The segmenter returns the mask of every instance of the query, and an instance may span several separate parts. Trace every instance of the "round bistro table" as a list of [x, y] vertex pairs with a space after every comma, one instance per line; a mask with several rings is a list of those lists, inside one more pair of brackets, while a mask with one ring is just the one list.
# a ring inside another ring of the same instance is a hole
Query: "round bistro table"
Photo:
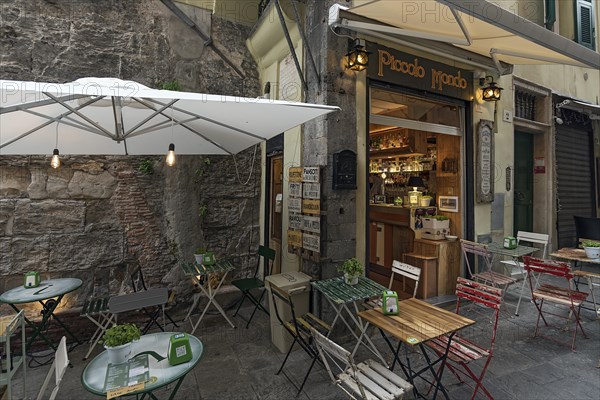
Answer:
[[[166, 357], [159, 361], [149, 355], [149, 372], [151, 380], [145, 383], [145, 387], [141, 390], [130, 393], [123, 396], [142, 395], [142, 400], [146, 395], [154, 400], [158, 398], [151, 392], [177, 381], [168, 399], [173, 400], [186, 375], [197, 365], [203, 355], [203, 343], [196, 337], [188, 334], [192, 355], [192, 360], [172, 367], [166, 358], [170, 337], [178, 332], [162, 332], [141, 336], [140, 340], [133, 343], [132, 354], [134, 355], [150, 351]], [[109, 362], [106, 350], [94, 358], [85, 368], [81, 377], [82, 386], [88, 391], [96, 395], [106, 397], [105, 380]]]

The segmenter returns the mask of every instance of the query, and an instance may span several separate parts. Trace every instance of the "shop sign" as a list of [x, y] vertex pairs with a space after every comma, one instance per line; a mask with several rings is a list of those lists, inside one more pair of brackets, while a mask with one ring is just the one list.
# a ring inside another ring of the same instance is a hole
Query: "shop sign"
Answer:
[[303, 176], [303, 168], [301, 167], [290, 167], [289, 170], [289, 181], [292, 182], [302, 182]]
[[320, 214], [320, 200], [304, 199], [302, 201], [302, 212], [308, 214]]
[[318, 183], [304, 183], [303, 188], [303, 197], [309, 199], [320, 199], [320, 184]]
[[303, 182], [319, 182], [319, 167], [304, 167], [303, 172]]
[[488, 203], [493, 202], [494, 198], [494, 148], [494, 141], [492, 129], [493, 125], [493, 121], [484, 120], [479, 121], [477, 140], [477, 202], [482, 203]]
[[298, 229], [298, 230], [302, 229], [303, 225], [303, 216], [300, 214], [294, 213], [290, 213], [288, 217], [288, 225], [290, 229]]
[[308, 234], [303, 234], [302, 237], [302, 247], [307, 250], [310, 250], [315, 252], [320, 253], [320, 237], [316, 235]]
[[535, 157], [534, 160], [534, 174], [545, 174], [546, 170], [545, 169], [545, 158], [543, 157]]
[[312, 216], [304, 215], [302, 218], [303, 221], [302, 226], [302, 230], [304, 230], [315, 233], [320, 233], [320, 216]]
[[289, 195], [295, 197], [301, 197], [302, 195], [302, 183], [296, 182], [289, 182]]
[[302, 211], [302, 199], [300, 198], [293, 198], [291, 196], [288, 200], [288, 211], [290, 212], [301, 213]]
[[369, 42], [367, 46], [372, 55], [368, 67], [368, 77], [373, 79], [380, 80], [434, 93], [441, 94], [470, 101], [473, 96], [473, 76], [472, 72], [434, 61], [373, 43]]
[[288, 238], [288, 245], [296, 247], [302, 247], [303, 243], [303, 236], [302, 232], [293, 230], [288, 230], [287, 234]]

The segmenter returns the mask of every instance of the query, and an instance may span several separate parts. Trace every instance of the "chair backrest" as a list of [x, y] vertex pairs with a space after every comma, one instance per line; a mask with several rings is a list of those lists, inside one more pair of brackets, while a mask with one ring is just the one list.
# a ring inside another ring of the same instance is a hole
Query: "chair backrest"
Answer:
[[167, 288], [154, 288], [146, 291], [142, 291], [118, 296], [114, 296], [109, 299], [108, 306], [109, 311], [113, 314], [141, 309], [141, 308], [162, 305], [166, 304], [169, 296]]
[[63, 377], [69, 364], [66, 342], [66, 337], [63, 336], [55, 353], [55, 357], [51, 367], [37, 396], [37, 400], [41, 400], [46, 390], [52, 375], [54, 372], [55, 378], [55, 386], [49, 398], [51, 400], [55, 399], [59, 389]]
[[549, 235], [547, 234], [533, 233], [535, 232], [517, 231], [517, 243], [521, 244], [521, 242], [527, 242], [533, 244], [538, 244], [542, 245], [542, 258], [546, 258], [547, 254], [547, 250], [549, 242]]
[[472, 255], [481, 257], [482, 260], [486, 269], [487, 270], [491, 269], [492, 254], [490, 252], [486, 244], [483, 244], [461, 239], [461, 247], [463, 255], [468, 272], [470, 276], [474, 275], [470, 259]]
[[[351, 353], [319, 332], [315, 329], [311, 327], [311, 331], [314, 341], [316, 347], [328, 373], [333, 383], [337, 384], [337, 379], [333, 372], [329, 361], [331, 360], [338, 368], [340, 372], [351, 374], [356, 377], [358, 370]], [[367, 398], [363, 387], [360, 380], [356, 379], [363, 400]], [[338, 364], [339, 361], [342, 365]]]
[[148, 290], [146, 285], [141, 267], [141, 266], [137, 265], [130, 274], [132, 288], [135, 292]]
[[455, 293], [457, 297], [456, 313], [460, 315], [460, 308], [463, 300], [467, 300], [486, 308], [493, 309], [492, 324], [491, 323], [492, 332], [489, 346], [487, 350], [491, 353], [494, 346], [499, 318], [499, 314], [502, 301], [502, 290], [491, 286], [460, 277], [458, 277]]
[[256, 278], [260, 269], [261, 257], [264, 258], [265, 262], [263, 273], [263, 279], [270, 275], [272, 270], [273, 265], [275, 260], [276, 252], [272, 249], [266, 246], [259, 245], [258, 250], [258, 259], [256, 269], [254, 275]]
[[[406, 278], [413, 280], [415, 283], [414, 289], [412, 297], [415, 297], [417, 292], [418, 287], [421, 273], [421, 268], [416, 267], [393, 259], [392, 268], [392, 272], [389, 283], [388, 288], [391, 289], [395, 274], [398, 274]], [[405, 283], [403, 279], [403, 291], [405, 288]]]
[[[570, 282], [573, 278], [573, 274], [569, 265], [565, 262], [551, 260], [547, 260], [528, 256], [524, 256], [525, 270], [529, 272], [533, 272], [537, 274], [546, 275], [550, 275], [556, 277], [563, 278]], [[530, 278], [530, 284], [532, 274], [528, 274]], [[535, 289], [535, 286], [531, 287]]]
[[600, 240], [600, 218], [574, 216], [575, 227], [576, 231], [576, 244], [578, 244], [581, 239]]
[[279, 322], [289, 331], [289, 328], [287, 324], [289, 321], [284, 321], [282, 317], [282, 310], [279, 310], [277, 298], [278, 299], [283, 302], [286, 306], [290, 308], [291, 314], [291, 320], [294, 324], [295, 332], [289, 332], [293, 335], [298, 335], [298, 328], [296, 324], [296, 318], [293, 301], [292, 300], [290, 294], [277, 286], [271, 284], [269, 285], [273, 300], [273, 304], [276, 316]]

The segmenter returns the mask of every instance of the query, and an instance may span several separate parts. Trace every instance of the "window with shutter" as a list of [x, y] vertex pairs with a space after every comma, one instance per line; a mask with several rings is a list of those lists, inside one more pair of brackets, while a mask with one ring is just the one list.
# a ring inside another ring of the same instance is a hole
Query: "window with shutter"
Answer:
[[576, 22], [577, 42], [582, 45], [594, 50], [595, 50], [595, 33], [593, 1], [589, 0], [576, 0], [575, 3], [576, 11], [575, 9]]

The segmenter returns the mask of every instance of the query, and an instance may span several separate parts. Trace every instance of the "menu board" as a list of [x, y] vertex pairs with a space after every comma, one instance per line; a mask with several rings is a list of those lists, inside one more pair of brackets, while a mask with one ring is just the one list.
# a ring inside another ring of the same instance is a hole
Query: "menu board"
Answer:
[[140, 354], [127, 362], [119, 364], [108, 364], [105, 380], [104, 389], [106, 392], [118, 388], [126, 387], [146, 382], [150, 380], [149, 363], [148, 354]]

